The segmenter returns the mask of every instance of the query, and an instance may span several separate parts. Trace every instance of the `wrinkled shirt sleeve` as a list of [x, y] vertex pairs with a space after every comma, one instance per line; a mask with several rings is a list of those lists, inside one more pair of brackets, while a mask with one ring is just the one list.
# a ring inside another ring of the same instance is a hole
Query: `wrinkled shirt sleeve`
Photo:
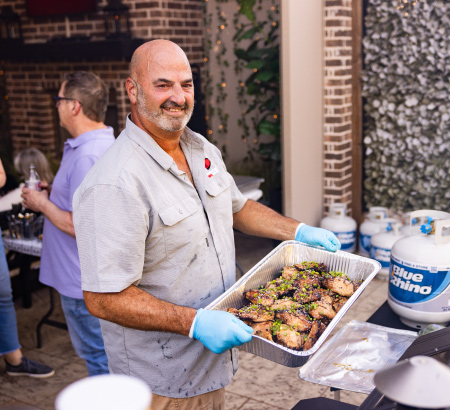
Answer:
[[119, 292], [132, 285], [138, 285], [142, 276], [145, 251], [145, 241], [148, 234], [149, 224], [148, 212], [143, 205], [141, 201], [128, 191], [116, 186], [106, 184], [93, 186], [83, 193], [83, 197], [74, 211], [74, 221], [79, 250], [82, 275], [82, 286], [83, 290], [94, 292]]

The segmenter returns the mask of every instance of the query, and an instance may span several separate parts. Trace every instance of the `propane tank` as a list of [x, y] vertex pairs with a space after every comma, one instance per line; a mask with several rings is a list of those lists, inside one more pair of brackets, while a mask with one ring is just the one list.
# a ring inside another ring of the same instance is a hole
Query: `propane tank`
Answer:
[[406, 213], [407, 220], [407, 224], [406, 222], [400, 229], [400, 233], [404, 236], [415, 234], [417, 234], [421, 232], [420, 227], [421, 229], [421, 224], [422, 224], [419, 218], [410, 218], [411, 212]]
[[347, 206], [342, 203], [335, 203], [330, 205], [329, 215], [321, 220], [320, 227], [331, 231], [336, 235], [340, 242], [342, 251], [350, 252], [354, 252], [356, 248], [356, 232], [357, 224], [355, 220], [348, 216], [346, 216]]
[[384, 207], [370, 207], [368, 217], [360, 226], [359, 231], [359, 254], [362, 256], [370, 256], [370, 242], [371, 236], [377, 233], [384, 227], [377, 222], [381, 219], [385, 219], [387, 216], [388, 209]]
[[393, 311], [399, 315], [402, 322], [411, 327], [420, 329], [430, 324], [440, 324], [445, 325], [450, 319], [450, 214], [446, 212], [427, 210], [411, 212], [411, 219], [427, 217], [426, 221], [421, 227], [423, 233], [406, 236], [396, 242], [391, 251], [391, 258], [389, 274], [389, 289], [388, 302]]
[[370, 257], [376, 260], [381, 264], [381, 268], [376, 277], [388, 280], [389, 274], [390, 256], [391, 250], [395, 242], [404, 236], [400, 233], [401, 222], [393, 218], [386, 218], [378, 221], [381, 230], [379, 233], [372, 235], [370, 242], [371, 243], [370, 252]]

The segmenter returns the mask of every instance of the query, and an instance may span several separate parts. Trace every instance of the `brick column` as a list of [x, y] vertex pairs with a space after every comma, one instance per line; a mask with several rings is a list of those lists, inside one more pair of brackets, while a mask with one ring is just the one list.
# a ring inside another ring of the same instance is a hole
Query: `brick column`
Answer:
[[325, 214], [329, 209], [329, 204], [336, 202], [341, 202], [347, 205], [349, 214], [351, 215], [352, 189], [352, 0], [325, 0], [324, 19], [324, 64], [325, 68], [324, 79], [324, 203]]

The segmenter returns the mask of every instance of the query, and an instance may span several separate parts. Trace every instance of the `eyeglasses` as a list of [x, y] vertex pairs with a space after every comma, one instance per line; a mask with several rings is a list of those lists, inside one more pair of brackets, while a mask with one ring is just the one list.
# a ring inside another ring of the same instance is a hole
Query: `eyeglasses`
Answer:
[[[63, 100], [74, 101], [78, 101], [78, 100], [71, 98], [61, 97], [57, 96], [53, 96], [53, 100], [55, 107], [59, 107], [61, 101]], [[81, 106], [81, 103], [80, 104]]]

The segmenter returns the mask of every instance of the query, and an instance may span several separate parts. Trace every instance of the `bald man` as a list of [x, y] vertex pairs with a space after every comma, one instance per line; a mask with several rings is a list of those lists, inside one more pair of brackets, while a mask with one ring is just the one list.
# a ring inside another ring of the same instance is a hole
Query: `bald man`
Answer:
[[200, 135], [186, 127], [194, 108], [193, 80], [189, 61], [180, 47], [168, 40], [155, 40], [138, 47], [132, 58], [126, 88], [131, 104], [131, 114], [127, 117], [126, 127], [110, 150], [100, 159], [74, 195], [74, 221], [80, 258], [85, 302], [90, 312], [100, 318], [110, 369], [114, 373], [128, 374], [140, 378], [148, 383], [153, 393], [152, 409], [224, 409], [224, 387], [228, 385], [237, 369], [237, 353], [233, 348], [251, 340], [253, 329], [226, 312], [204, 310], [206, 306], [228, 289], [235, 282], [235, 254], [233, 228], [249, 234], [283, 240], [297, 239], [335, 251], [340, 245], [335, 236], [327, 231], [302, 224], [242, 196], [223, 162], [219, 150]]

